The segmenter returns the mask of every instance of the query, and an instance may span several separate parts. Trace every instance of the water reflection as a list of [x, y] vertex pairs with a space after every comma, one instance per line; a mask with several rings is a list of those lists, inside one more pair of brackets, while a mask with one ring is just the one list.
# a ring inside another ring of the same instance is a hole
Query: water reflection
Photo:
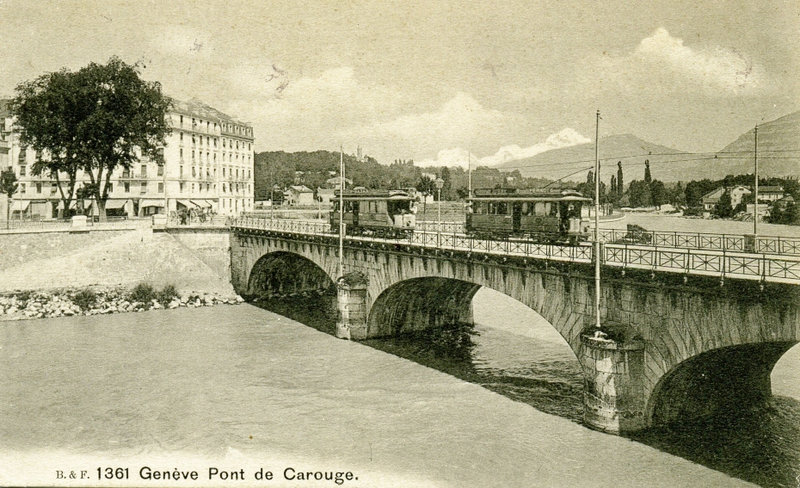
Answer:
[[[532, 406], [536, 409], [581, 423], [582, 419], [582, 376], [579, 364], [568, 346], [546, 322], [530, 323], [532, 311], [520, 312], [504, 295], [479, 293], [474, 304], [477, 325], [453, 324], [441, 329], [416, 332], [397, 337], [363, 341], [372, 347], [438, 370]], [[800, 476], [800, 401], [776, 395], [766, 406], [757, 409], [735, 412], [706, 421], [650, 430], [630, 437], [637, 441], [725, 473], [768, 487], [795, 487]], [[335, 296], [328, 295], [265, 299], [254, 304], [325, 332], [333, 334], [336, 319]]]

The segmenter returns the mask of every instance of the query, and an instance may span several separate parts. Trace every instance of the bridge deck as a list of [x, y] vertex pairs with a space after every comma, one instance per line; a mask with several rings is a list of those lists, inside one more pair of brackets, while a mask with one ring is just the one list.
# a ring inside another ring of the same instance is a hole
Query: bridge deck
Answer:
[[[606, 266], [655, 271], [794, 284], [800, 284], [800, 254], [800, 243], [790, 239], [766, 238], [763, 245], [757, 247], [761, 252], [744, 252], [745, 236], [711, 234], [650, 233], [653, 244], [627, 243], [622, 235], [624, 231], [604, 231], [605, 241], [601, 247], [601, 263]], [[581, 243], [574, 246], [542, 243], [521, 239], [497, 240], [478, 238], [458, 232], [459, 228], [451, 226], [441, 233], [430, 230], [418, 230], [407, 237], [393, 238], [370, 236], [346, 236], [346, 242], [370, 242], [502, 256], [531, 258], [566, 262], [593, 263], [594, 246], [590, 243]], [[265, 219], [242, 217], [233, 221], [232, 228], [264, 230], [298, 235], [336, 237], [328, 223], [287, 219]], [[706, 244], [711, 249], [698, 247]], [[783, 254], [777, 250], [787, 250]]]

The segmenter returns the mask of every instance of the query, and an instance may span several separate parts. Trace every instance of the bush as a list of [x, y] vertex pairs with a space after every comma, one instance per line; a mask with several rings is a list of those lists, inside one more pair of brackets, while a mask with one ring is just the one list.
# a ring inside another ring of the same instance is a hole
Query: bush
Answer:
[[33, 296], [33, 292], [28, 290], [27, 291], [23, 291], [19, 292], [14, 295], [18, 301], [22, 302], [26, 302]]
[[97, 301], [97, 295], [94, 291], [89, 289], [85, 289], [74, 293], [71, 297], [72, 302], [83, 310], [85, 311], [90, 309]]
[[129, 295], [129, 301], [134, 302], [138, 302], [148, 304], [152, 302], [152, 300], [157, 298], [156, 293], [154, 289], [150, 284], [144, 283], [140, 283], [133, 288]]
[[179, 297], [176, 288], [172, 285], [167, 285], [158, 293], [156, 298], [158, 302], [162, 305], [166, 307], [173, 299]]

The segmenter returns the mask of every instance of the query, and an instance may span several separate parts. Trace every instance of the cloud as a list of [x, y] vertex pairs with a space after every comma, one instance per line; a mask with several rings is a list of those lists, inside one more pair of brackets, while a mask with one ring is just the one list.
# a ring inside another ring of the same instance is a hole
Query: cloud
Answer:
[[651, 35], [641, 40], [635, 50], [627, 56], [611, 58], [606, 61], [602, 78], [611, 79], [632, 91], [648, 87], [672, 88], [677, 91], [692, 90], [719, 97], [756, 94], [770, 89], [772, 84], [764, 69], [751, 58], [737, 50], [717, 46], [695, 47], [686, 45], [682, 39], [672, 36], [664, 27], [660, 27]]
[[472, 161], [472, 166], [492, 166], [506, 162], [527, 158], [549, 150], [590, 142], [592, 140], [569, 128], [565, 128], [557, 133], [548, 136], [546, 140], [523, 148], [516, 144], [500, 147], [495, 154], [479, 158], [462, 148], [455, 148], [440, 150], [435, 159], [429, 159], [418, 162], [419, 166], [460, 166], [466, 168], [468, 164], [468, 153]]

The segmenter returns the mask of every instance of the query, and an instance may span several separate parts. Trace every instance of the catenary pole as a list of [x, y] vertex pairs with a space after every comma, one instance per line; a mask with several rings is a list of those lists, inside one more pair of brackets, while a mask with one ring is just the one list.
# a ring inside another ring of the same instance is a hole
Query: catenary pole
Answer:
[[758, 160], [758, 126], [756, 125], [754, 129], [754, 200], [753, 223], [753, 229], [754, 237], [757, 241], [758, 229], [758, 207], [759, 183]]
[[600, 299], [601, 295], [600, 284], [600, 257], [601, 249], [599, 237], [600, 179], [599, 144], [599, 129], [600, 111], [597, 109], [596, 119], [595, 156], [594, 176], [595, 182], [595, 192], [594, 213], [595, 211], [594, 226], [595, 276], [595, 326], [598, 330], [601, 328], [600, 309]]
[[338, 264], [339, 278], [341, 278], [344, 274], [343, 251], [343, 243], [345, 230], [343, 218], [343, 195], [344, 191], [345, 169], [343, 158], [343, 149], [340, 144], [340, 185], [339, 208], [339, 260]]

